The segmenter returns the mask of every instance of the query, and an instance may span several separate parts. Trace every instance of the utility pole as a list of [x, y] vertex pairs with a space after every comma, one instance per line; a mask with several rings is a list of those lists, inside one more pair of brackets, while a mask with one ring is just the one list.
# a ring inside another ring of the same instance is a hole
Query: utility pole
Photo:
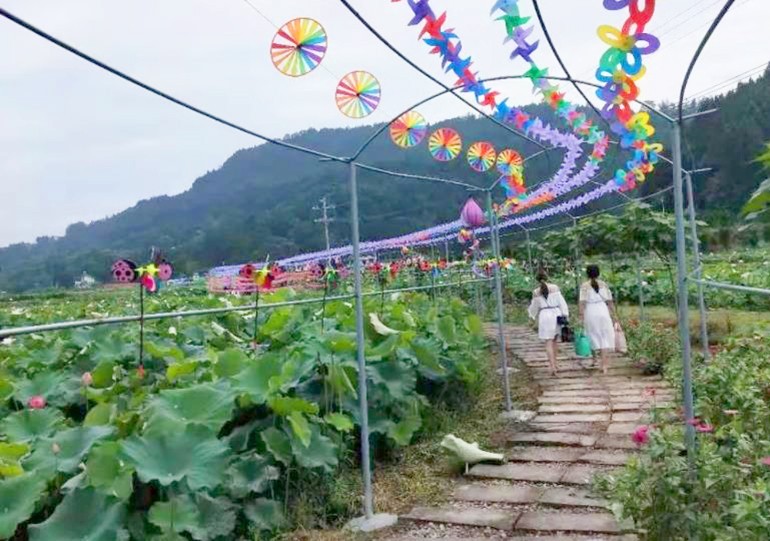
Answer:
[[319, 211], [322, 213], [322, 217], [314, 220], [315, 223], [322, 223], [324, 228], [326, 250], [329, 251], [330, 247], [329, 224], [334, 221], [334, 218], [329, 217], [328, 211], [336, 209], [334, 205], [329, 205], [325, 196], [320, 199], [320, 206], [314, 206], [313, 211]]

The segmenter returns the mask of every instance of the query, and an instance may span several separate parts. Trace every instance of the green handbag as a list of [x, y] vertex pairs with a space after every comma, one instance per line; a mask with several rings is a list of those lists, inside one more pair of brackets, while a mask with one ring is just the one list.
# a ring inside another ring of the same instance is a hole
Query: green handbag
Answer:
[[576, 355], [580, 357], [589, 357], [592, 355], [592, 351], [591, 347], [590, 340], [587, 335], [584, 334], [582, 330], [576, 330], [575, 335], [574, 346]]

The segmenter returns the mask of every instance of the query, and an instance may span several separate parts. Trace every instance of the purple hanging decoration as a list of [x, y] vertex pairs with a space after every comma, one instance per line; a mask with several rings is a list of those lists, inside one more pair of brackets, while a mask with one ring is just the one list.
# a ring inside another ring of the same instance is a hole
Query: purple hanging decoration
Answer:
[[483, 211], [473, 197], [470, 197], [466, 202], [461, 211], [461, 220], [467, 227], [474, 228], [481, 227], [486, 221]]

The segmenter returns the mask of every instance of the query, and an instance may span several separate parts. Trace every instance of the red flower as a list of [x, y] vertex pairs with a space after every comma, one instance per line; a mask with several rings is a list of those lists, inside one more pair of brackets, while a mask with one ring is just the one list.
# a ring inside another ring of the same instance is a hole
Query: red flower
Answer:
[[27, 404], [30, 409], [42, 409], [46, 407], [46, 401], [44, 397], [39, 395], [35, 395], [30, 398], [29, 399]]
[[770, 467], [770, 456], [766, 456], [761, 459], [760, 462], [762, 465]]
[[637, 427], [631, 436], [632, 441], [639, 447], [648, 443], [649, 441], [649, 431], [651, 427], [647, 425], [644, 425]]
[[140, 379], [144, 379], [145, 375], [145, 369], [143, 365], [141, 364], [140, 364], [137, 369], [137, 377]]
[[81, 380], [84, 386], [90, 386], [93, 382], [93, 378], [91, 373], [90, 372], [86, 372], [81, 376]]
[[712, 425], [705, 423], [702, 422], [695, 425], [695, 430], [701, 433], [710, 433], [714, 431], [714, 427]]
[[153, 293], [157, 291], [157, 284], [153, 276], [149, 274], [145, 273], [141, 278], [140, 283], [149, 293]]

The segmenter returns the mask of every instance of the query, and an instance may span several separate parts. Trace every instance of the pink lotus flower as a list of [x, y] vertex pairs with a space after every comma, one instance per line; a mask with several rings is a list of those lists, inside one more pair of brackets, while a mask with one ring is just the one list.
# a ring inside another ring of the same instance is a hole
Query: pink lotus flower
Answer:
[[648, 443], [649, 441], [649, 431], [651, 427], [647, 425], [644, 425], [637, 427], [631, 436], [632, 441], [639, 447]]
[[33, 396], [29, 399], [27, 404], [29, 408], [34, 409], [42, 409], [46, 407], [46, 401], [44, 397], [39, 395], [35, 395], [37, 396]]
[[770, 456], [765, 456], [767, 457], [763, 457], [759, 462], [765, 466], [766, 466], [770, 467]]
[[696, 425], [695, 426], [695, 430], [701, 433], [709, 433], [713, 432], [714, 428], [712, 425], [705, 423], [701, 422]]
[[89, 372], [85, 372], [81, 377], [82, 384], [85, 386], [90, 386], [93, 382], [93, 378], [91, 373]]
[[139, 379], [143, 379], [145, 376], [145, 369], [143, 365], [139, 365], [139, 366], [137, 369], [137, 376]]

